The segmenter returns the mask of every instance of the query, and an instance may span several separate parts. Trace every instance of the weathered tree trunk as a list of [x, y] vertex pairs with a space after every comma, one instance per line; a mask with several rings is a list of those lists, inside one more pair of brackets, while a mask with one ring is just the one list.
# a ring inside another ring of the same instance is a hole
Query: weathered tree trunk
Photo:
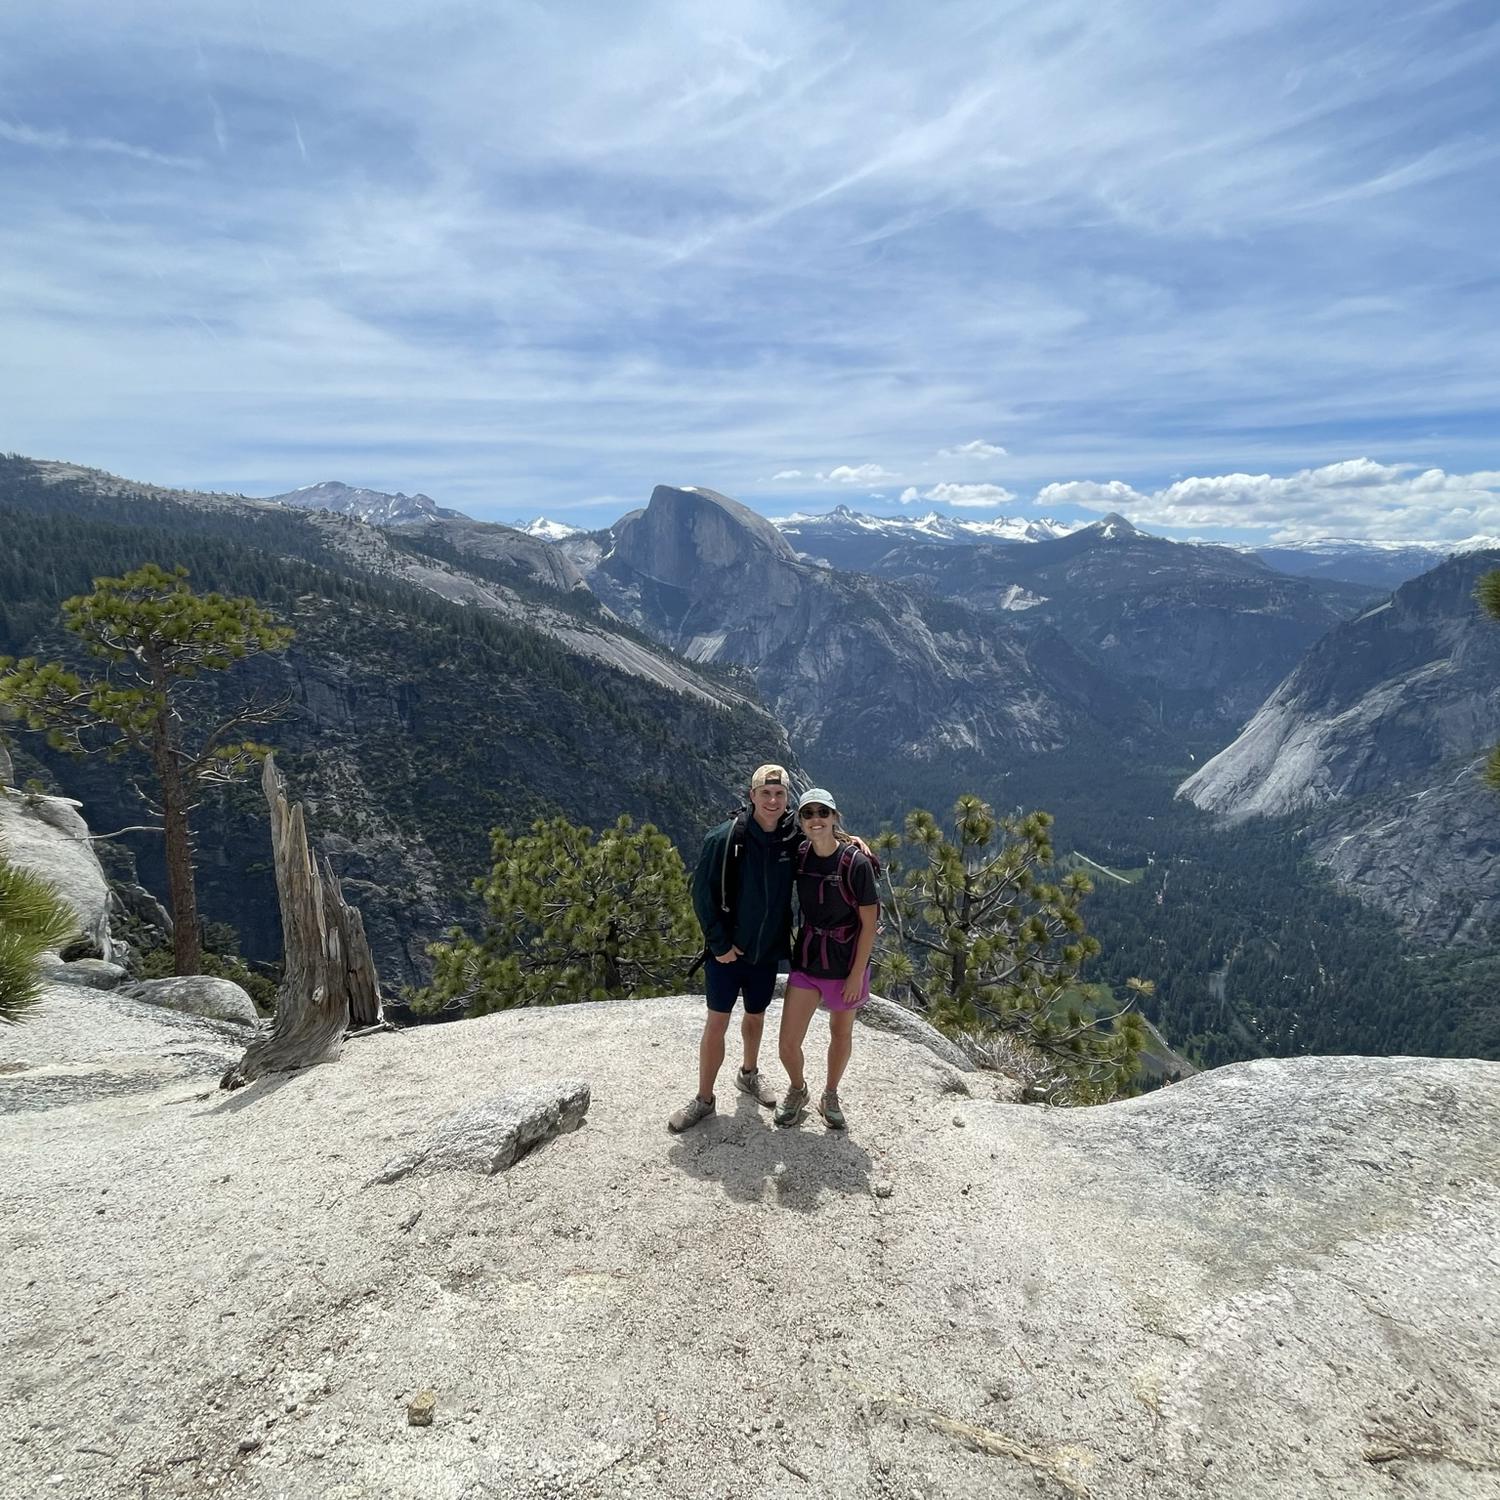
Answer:
[[[156, 764], [161, 793], [165, 860], [173, 925], [174, 971], [179, 976], [197, 975], [201, 969], [201, 939], [192, 856], [190, 818], [187, 810], [188, 795], [175, 760], [175, 744], [166, 737]], [[169, 737], [170, 731], [164, 711], [159, 717], [158, 734]]]
[[271, 1036], [252, 1044], [239, 1064], [224, 1075], [220, 1087], [233, 1089], [269, 1073], [290, 1071], [337, 1059], [347, 1029], [378, 1024], [381, 1004], [378, 982], [359, 912], [345, 903], [338, 882], [326, 860], [319, 863], [309, 849], [301, 804], [289, 805], [272, 756], [266, 756], [261, 782], [270, 808], [276, 880], [284, 937], [285, 970]]

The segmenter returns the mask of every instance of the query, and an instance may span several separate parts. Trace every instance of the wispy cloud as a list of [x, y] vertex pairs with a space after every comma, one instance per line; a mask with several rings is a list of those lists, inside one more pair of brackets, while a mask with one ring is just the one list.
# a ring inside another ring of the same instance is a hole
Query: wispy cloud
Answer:
[[[1162, 500], [1179, 475], [1295, 475], [1363, 451], [1405, 475], [1471, 475], [1496, 468], [1500, 291], [1488, 262], [1500, 212], [1487, 184], [1500, 131], [1500, 30], [1476, 3], [1398, 7], [1369, 16], [1303, 4], [1104, 6], [878, 8], [741, 0], [712, 18], [679, 0], [543, 8], [260, 0], [250, 6], [69, 3], [0, 12], [0, 193], [0, 394], [8, 447], [87, 460], [162, 481], [282, 489], [337, 474], [498, 515], [647, 494], [659, 478], [690, 478], [757, 503], [830, 488], [904, 486], [937, 504], [1006, 505], [966, 481], [1022, 496], [1100, 474], [1202, 530], [1266, 516], [1230, 484]], [[1331, 484], [1265, 492], [1297, 527], [1352, 514]], [[1427, 513], [1396, 506], [1386, 523], [1420, 525]]]
[[89, 152], [130, 158], [142, 162], [173, 169], [195, 169], [202, 163], [194, 158], [170, 154], [105, 136], [90, 134], [78, 135], [61, 128], [39, 129], [23, 124], [0, 120], [0, 140], [15, 145], [53, 153]]

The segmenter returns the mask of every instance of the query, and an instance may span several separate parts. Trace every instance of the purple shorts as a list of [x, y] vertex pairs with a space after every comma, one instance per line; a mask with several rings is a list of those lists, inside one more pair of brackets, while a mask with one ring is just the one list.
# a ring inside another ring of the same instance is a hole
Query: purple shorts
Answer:
[[863, 1005], [870, 995], [870, 969], [867, 964], [860, 998], [853, 1005], [846, 1004], [843, 999], [844, 979], [815, 977], [795, 969], [788, 975], [787, 986], [813, 990], [819, 994], [822, 1007], [829, 1010], [844, 1011], [854, 1010]]

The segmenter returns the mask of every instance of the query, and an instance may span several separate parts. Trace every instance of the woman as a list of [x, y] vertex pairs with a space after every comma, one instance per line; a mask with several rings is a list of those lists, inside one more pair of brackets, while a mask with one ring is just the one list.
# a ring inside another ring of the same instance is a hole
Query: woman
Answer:
[[813, 788], [800, 797], [797, 816], [806, 841], [799, 847], [797, 885], [801, 922], [793, 950], [780, 1027], [779, 1054], [792, 1086], [776, 1110], [776, 1124], [791, 1127], [803, 1117], [808, 1101], [802, 1046], [811, 1018], [820, 1003], [828, 1010], [830, 1026], [826, 1087], [817, 1109], [830, 1129], [846, 1128], [837, 1090], [852, 1050], [852, 1033], [856, 1010], [869, 998], [869, 962], [876, 935], [878, 910], [875, 867], [862, 849], [842, 834], [836, 804], [827, 789]]

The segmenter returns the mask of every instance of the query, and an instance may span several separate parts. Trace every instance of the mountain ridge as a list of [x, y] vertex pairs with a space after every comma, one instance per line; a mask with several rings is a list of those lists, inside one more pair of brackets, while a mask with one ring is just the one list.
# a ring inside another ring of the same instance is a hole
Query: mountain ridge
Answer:
[[1462, 553], [1396, 590], [1388, 599], [1337, 627], [1315, 645], [1253, 715], [1239, 736], [1179, 786], [1177, 795], [1232, 824], [1254, 817], [1295, 817], [1305, 829], [1315, 858], [1364, 900], [1401, 915], [1410, 930], [1426, 942], [1500, 942], [1500, 804], [1480, 790], [1478, 772], [1491, 745], [1500, 737], [1500, 629], [1482, 617], [1472, 596], [1479, 575], [1500, 564], [1499, 551]]

